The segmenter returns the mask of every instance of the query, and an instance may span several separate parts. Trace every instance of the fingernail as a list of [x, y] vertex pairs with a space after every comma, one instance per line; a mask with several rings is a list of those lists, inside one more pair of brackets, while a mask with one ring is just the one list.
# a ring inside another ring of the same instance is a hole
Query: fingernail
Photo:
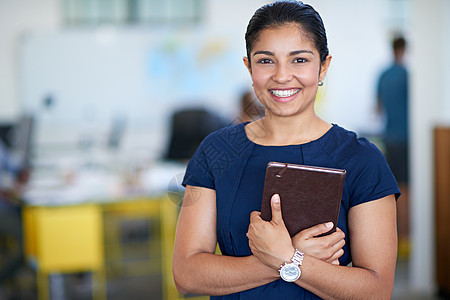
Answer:
[[275, 194], [273, 197], [273, 201], [276, 205], [277, 204], [280, 202], [280, 198], [278, 194]]
[[333, 226], [333, 222], [327, 222], [329, 223], [325, 223], [325, 226], [328, 228], [332, 228]]

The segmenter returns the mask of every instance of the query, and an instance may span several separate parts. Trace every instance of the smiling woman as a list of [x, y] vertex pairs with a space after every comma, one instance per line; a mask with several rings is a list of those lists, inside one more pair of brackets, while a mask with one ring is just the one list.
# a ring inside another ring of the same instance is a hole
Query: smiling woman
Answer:
[[319, 81], [323, 80], [331, 60], [331, 56], [327, 55], [325, 60], [321, 62], [320, 55], [313, 42], [307, 36], [299, 25], [295, 23], [288, 23], [282, 26], [268, 28], [262, 32], [254, 43], [250, 54], [252, 65], [249, 58], [245, 57], [244, 62], [250, 72], [253, 82], [255, 93], [266, 108], [266, 117], [274, 117], [281, 114], [283, 117], [294, 116], [300, 113], [314, 113], [314, 101]]
[[[319, 15], [311, 6], [295, 1], [280, 1], [260, 7], [249, 22], [246, 35], [247, 56], [243, 59], [252, 79], [255, 93], [265, 109], [265, 116], [260, 119], [219, 130], [205, 139], [189, 162], [183, 183], [187, 187], [178, 223], [173, 265], [174, 279], [180, 292], [213, 295], [213, 299], [315, 299], [319, 298], [348, 299], [352, 298], [389, 299], [392, 293], [395, 268], [397, 240], [395, 214], [395, 201], [400, 195], [397, 184], [383, 156], [376, 147], [363, 138], [358, 138], [355, 133], [321, 119], [314, 111], [314, 103], [318, 88], [322, 84], [331, 62], [323, 23]], [[278, 194], [272, 196], [272, 220], [267, 222], [261, 219], [260, 212], [266, 166], [271, 161], [343, 169], [347, 171], [336, 232], [322, 237], [334, 224], [320, 224], [304, 230], [291, 237], [286, 229], [280, 209], [283, 201]], [[222, 255], [214, 254], [217, 241]]]

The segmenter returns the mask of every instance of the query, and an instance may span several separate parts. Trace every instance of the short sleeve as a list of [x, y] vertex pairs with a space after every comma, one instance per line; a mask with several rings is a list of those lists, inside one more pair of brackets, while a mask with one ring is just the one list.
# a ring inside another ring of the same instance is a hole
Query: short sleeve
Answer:
[[400, 193], [397, 182], [386, 161], [384, 155], [380, 152], [376, 146], [367, 141], [362, 150], [356, 155], [355, 160], [358, 162], [355, 169], [355, 173], [352, 179], [352, 191], [350, 201], [350, 206], [353, 206], [385, 197], [394, 194], [397, 200], [400, 195]]
[[208, 188], [211, 189], [215, 189], [214, 179], [211, 172], [206, 158], [205, 151], [205, 139], [200, 145], [190, 160], [187, 166], [184, 178], [182, 184], [184, 186], [188, 185]]

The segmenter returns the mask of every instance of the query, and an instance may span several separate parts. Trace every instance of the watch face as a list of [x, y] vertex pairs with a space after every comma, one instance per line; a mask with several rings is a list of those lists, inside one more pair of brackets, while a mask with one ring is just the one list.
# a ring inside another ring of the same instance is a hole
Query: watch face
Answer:
[[301, 275], [301, 271], [299, 267], [295, 264], [291, 263], [283, 266], [280, 271], [280, 275], [282, 279], [288, 282], [292, 282], [297, 280], [300, 276]]

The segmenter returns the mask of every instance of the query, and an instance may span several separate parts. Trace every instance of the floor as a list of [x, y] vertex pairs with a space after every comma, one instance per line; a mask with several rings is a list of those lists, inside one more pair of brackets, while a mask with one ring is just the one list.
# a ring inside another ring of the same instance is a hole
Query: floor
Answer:
[[[161, 275], [151, 275], [149, 276], [121, 277], [108, 280], [107, 289], [107, 300], [113, 300], [162, 299], [161, 280]], [[91, 299], [92, 288], [91, 283], [91, 276], [87, 273], [78, 273], [80, 274], [62, 275], [53, 275], [50, 281], [50, 291], [51, 299], [64, 300], [80, 300]], [[37, 300], [35, 276], [34, 271], [24, 266], [18, 273], [13, 280], [7, 282], [0, 287], [0, 300]]]
[[[154, 275], [122, 277], [118, 276], [109, 279], [107, 288], [108, 300], [155, 299], [162, 299], [161, 282], [161, 276], [157, 274]], [[51, 280], [52, 284], [51, 288], [54, 296], [53, 299], [62, 300], [79, 300], [90, 299], [91, 289], [91, 281], [90, 274], [82, 274], [62, 275], [54, 275]], [[23, 266], [16, 275], [13, 280], [8, 281], [2, 286], [0, 286], [0, 300], [36, 300], [36, 284], [34, 271], [30, 268]], [[443, 300], [448, 298], [429, 295], [419, 295], [410, 292], [407, 279], [408, 275], [408, 265], [406, 260], [400, 260], [397, 265], [393, 296], [392, 300]]]
[[411, 292], [411, 290], [408, 285], [408, 260], [398, 260], [396, 268], [396, 274], [394, 282], [393, 300], [443, 300], [449, 298], [439, 297], [436, 295], [424, 295]]

